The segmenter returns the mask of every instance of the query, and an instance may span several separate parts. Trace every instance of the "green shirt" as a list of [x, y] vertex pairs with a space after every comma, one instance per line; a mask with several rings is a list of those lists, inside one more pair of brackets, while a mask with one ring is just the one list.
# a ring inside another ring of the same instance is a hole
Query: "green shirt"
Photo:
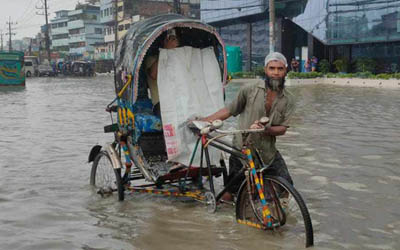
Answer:
[[[240, 115], [238, 121], [238, 129], [248, 129], [254, 122], [262, 117], [267, 116], [265, 106], [266, 95], [265, 82], [262, 80], [253, 85], [248, 85], [241, 88], [236, 99], [231, 103], [227, 107], [231, 115], [235, 116]], [[278, 125], [289, 127], [289, 122], [294, 110], [294, 96], [284, 89], [283, 91], [278, 94], [272, 104], [269, 117], [270, 119], [269, 125], [276, 126], [280, 126]], [[275, 146], [276, 138], [275, 136], [267, 135], [264, 133], [259, 133], [251, 135], [249, 139], [251, 145], [258, 149], [264, 164], [271, 164], [277, 151]], [[233, 142], [235, 146], [241, 148], [243, 145], [242, 135], [235, 135]]]

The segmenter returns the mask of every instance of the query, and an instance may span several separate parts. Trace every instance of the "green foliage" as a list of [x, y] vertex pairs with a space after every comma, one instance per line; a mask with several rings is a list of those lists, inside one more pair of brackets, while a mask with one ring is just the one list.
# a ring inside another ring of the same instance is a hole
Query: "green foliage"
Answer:
[[242, 71], [244, 72], [240, 72], [232, 73], [232, 78], [236, 79], [241, 78], [255, 78], [255, 73], [253, 72], [248, 72]]
[[329, 73], [325, 76], [328, 78], [355, 78], [357, 77], [356, 74], [350, 73]]
[[233, 79], [241, 78], [256, 78], [257, 76], [262, 77], [264, 77], [265, 76], [264, 67], [260, 66], [258, 67], [257, 67], [251, 71], [243, 71], [234, 73], [230, 73]]
[[378, 79], [382, 79], [387, 80], [393, 78], [394, 78], [394, 74], [391, 74], [384, 73], [376, 75], [377, 80]]
[[328, 60], [326, 59], [322, 59], [319, 63], [319, 68], [321, 72], [325, 74], [329, 72], [330, 68], [330, 64]]
[[364, 71], [366, 72], [358, 72], [356, 73], [356, 77], [360, 78], [367, 79], [367, 78], [372, 79], [376, 77], [375, 75], [368, 71]]
[[257, 76], [264, 77], [265, 75], [264, 67], [262, 66], [258, 66], [258, 67], [254, 69], [254, 74]]
[[333, 63], [335, 66], [338, 72], [346, 72], [348, 67], [348, 63], [347, 59], [343, 58], [342, 59], [338, 59], [333, 62]]
[[310, 79], [314, 78], [323, 77], [323, 74], [320, 72], [294, 72], [292, 71], [288, 73], [288, 78], [291, 79]]
[[377, 65], [375, 60], [370, 58], [359, 58], [355, 60], [355, 65], [357, 73], [358, 72], [375, 72], [376, 65]]
[[394, 75], [393, 73], [393, 78], [398, 79], [400, 79], [400, 73], [395, 73]]

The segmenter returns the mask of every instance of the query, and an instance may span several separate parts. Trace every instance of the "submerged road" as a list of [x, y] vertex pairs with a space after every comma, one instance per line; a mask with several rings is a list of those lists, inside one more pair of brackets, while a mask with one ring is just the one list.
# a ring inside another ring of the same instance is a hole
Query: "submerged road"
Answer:
[[[113, 139], [111, 134], [103, 134], [103, 126], [110, 123], [109, 116], [103, 109], [115, 96], [111, 77], [98, 77], [89, 79], [67, 78], [29, 78], [24, 89], [0, 88], [0, 249], [166, 249], [304, 249], [303, 245], [296, 244], [287, 237], [247, 227], [236, 223], [233, 209], [227, 206], [222, 207], [216, 214], [208, 214], [205, 208], [197, 203], [185, 203], [172, 199], [148, 195], [128, 196], [125, 202], [118, 202], [114, 199], [103, 199], [93, 193], [89, 185], [90, 165], [86, 163], [89, 150], [95, 144], [103, 144]], [[315, 249], [400, 249], [400, 91], [370, 88], [336, 87], [325, 85], [288, 87], [296, 97], [297, 109], [288, 133], [278, 139], [278, 147], [286, 160], [296, 186], [306, 200], [313, 220], [315, 235]], [[234, 97], [241, 84], [232, 84], [227, 87], [227, 101]], [[235, 120], [229, 119], [230, 126], [234, 126]]]

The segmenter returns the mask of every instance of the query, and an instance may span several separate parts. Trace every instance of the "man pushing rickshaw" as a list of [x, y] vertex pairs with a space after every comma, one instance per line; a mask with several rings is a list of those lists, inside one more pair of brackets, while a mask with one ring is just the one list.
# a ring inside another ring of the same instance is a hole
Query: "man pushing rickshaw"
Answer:
[[[112, 124], [105, 127], [105, 132], [114, 132], [114, 141], [104, 146], [97, 145], [92, 148], [88, 162], [93, 162], [90, 181], [97, 193], [106, 198], [116, 192], [120, 201], [124, 200], [125, 194], [150, 193], [179, 197], [187, 197], [205, 204], [209, 212], [215, 212], [219, 204], [233, 199], [231, 194], [236, 193], [234, 203], [237, 222], [257, 228], [279, 230], [284, 228], [297, 233], [302, 231], [300, 238], [310, 247], [313, 243], [312, 223], [306, 206], [301, 196], [294, 188], [285, 163], [275, 146], [276, 136], [285, 134], [294, 108], [293, 100], [284, 87], [287, 65], [285, 57], [279, 53], [272, 53], [265, 58], [266, 79], [253, 86], [247, 86], [240, 90], [237, 98], [225, 108], [223, 97], [223, 90], [227, 77], [225, 44], [214, 28], [201, 22], [173, 14], [149, 18], [134, 24], [119, 44], [116, 57], [117, 76], [115, 83], [116, 97], [106, 108], [111, 112]], [[222, 121], [232, 115], [239, 116], [239, 128], [235, 130], [224, 130]], [[230, 154], [229, 173], [221, 156], [221, 151]], [[216, 186], [213, 179], [222, 176], [224, 186]], [[223, 138], [234, 135], [234, 145]]]

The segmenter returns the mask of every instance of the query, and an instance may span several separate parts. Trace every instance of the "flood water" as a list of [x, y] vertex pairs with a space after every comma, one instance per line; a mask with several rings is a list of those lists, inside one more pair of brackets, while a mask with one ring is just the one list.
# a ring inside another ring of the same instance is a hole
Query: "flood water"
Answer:
[[[89, 186], [90, 165], [86, 163], [91, 146], [112, 141], [113, 135], [103, 133], [103, 126], [111, 122], [104, 108], [115, 97], [111, 77], [99, 77], [89, 79], [33, 78], [27, 80], [26, 88], [16, 89], [0, 88], [0, 249], [146, 249], [302, 249], [304, 245], [296, 245], [287, 238], [267, 232], [237, 224], [233, 208], [224, 206], [215, 214], [209, 214], [201, 204], [150, 195], [129, 195], [124, 202], [118, 202], [114, 199], [104, 199], [95, 194]], [[297, 188], [306, 200], [314, 225], [315, 249], [400, 249], [400, 91], [370, 88], [317, 86], [288, 87], [297, 99], [297, 109], [291, 127], [286, 135], [278, 138], [278, 147], [286, 161]], [[234, 96], [241, 84], [231, 84], [227, 89], [228, 100]]]

